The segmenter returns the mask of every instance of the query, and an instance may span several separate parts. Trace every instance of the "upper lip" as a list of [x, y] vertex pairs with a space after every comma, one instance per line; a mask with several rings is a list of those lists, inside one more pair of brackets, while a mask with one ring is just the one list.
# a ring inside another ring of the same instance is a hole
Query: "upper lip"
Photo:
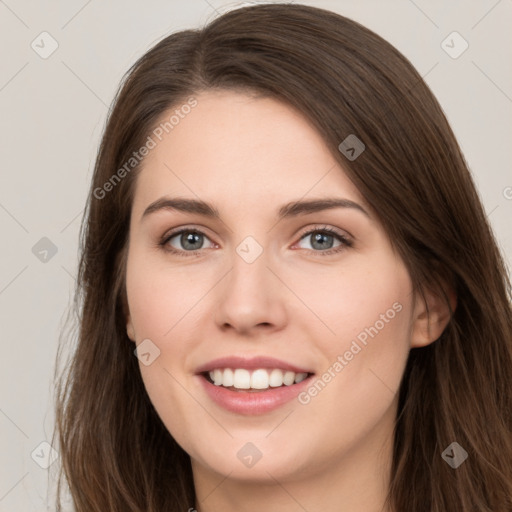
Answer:
[[208, 362], [198, 367], [196, 371], [198, 374], [211, 371], [215, 369], [227, 368], [238, 369], [236, 368], [245, 369], [275, 368], [294, 372], [295, 373], [314, 373], [309, 370], [272, 357], [264, 356], [260, 356], [248, 358], [232, 356], [219, 358]]

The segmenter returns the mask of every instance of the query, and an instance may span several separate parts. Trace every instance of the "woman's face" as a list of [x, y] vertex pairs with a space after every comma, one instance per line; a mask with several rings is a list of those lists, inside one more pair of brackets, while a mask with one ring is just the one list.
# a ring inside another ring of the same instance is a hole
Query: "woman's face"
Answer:
[[[389, 451], [399, 389], [418, 315], [407, 270], [368, 205], [335, 160], [314, 128], [297, 112], [274, 99], [256, 99], [236, 92], [218, 91], [197, 95], [197, 104], [160, 141], [156, 136], [136, 183], [131, 220], [126, 278], [129, 313], [126, 332], [137, 343], [140, 369], [148, 395], [169, 432], [192, 458], [194, 470], [250, 480], [294, 480], [351, 463], [360, 465], [385, 448]], [[314, 202], [330, 199], [341, 203], [331, 209]], [[181, 201], [164, 208], [164, 201]], [[214, 383], [207, 380], [211, 369]]]

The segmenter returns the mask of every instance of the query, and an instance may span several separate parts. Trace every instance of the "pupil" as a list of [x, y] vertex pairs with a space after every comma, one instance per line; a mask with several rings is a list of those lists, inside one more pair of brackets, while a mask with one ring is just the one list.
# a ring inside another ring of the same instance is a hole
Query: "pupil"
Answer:
[[326, 248], [326, 244], [321, 242], [323, 239], [325, 243], [325, 238], [331, 239], [330, 240], [331, 244], [332, 242], [333, 237], [334, 236], [323, 233], [316, 233], [318, 234], [314, 235], [314, 240], [312, 245], [315, 249], [315, 243], [319, 243], [318, 249]]

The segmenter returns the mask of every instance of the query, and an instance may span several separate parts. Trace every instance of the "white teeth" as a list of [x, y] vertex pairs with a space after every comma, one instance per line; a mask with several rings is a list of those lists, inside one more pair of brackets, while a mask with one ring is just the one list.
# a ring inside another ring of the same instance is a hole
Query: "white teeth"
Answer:
[[234, 374], [233, 382], [233, 386], [238, 389], [249, 389], [251, 386], [251, 375], [248, 370], [244, 369], [235, 369]]
[[227, 386], [225, 387], [233, 386], [234, 384], [234, 372], [230, 369], [229, 368], [224, 370], [222, 378], [222, 385]]
[[307, 376], [309, 374], [305, 373], [298, 373], [295, 377], [295, 383], [299, 383], [304, 380]]
[[215, 385], [221, 385], [223, 381], [223, 374], [222, 370], [219, 369], [215, 369], [213, 373], [213, 380]]
[[209, 376], [215, 385], [226, 387], [234, 387], [238, 389], [267, 389], [270, 387], [281, 387], [282, 385], [289, 386], [302, 381], [309, 375], [306, 373], [297, 373], [290, 371], [284, 371], [280, 369], [271, 369], [273, 370], [259, 369], [253, 370], [252, 372], [246, 369], [233, 369], [227, 368], [225, 369], [215, 369], [209, 372]]
[[274, 387], [279, 387], [283, 385], [283, 373], [280, 369], [275, 369], [271, 371], [269, 379], [269, 386]]
[[294, 384], [295, 378], [295, 373], [290, 371], [287, 371], [284, 375], [283, 379], [283, 383], [288, 386]]
[[269, 387], [269, 377], [267, 371], [263, 369], [258, 369], [253, 372], [251, 376], [250, 387], [254, 389], [265, 389]]

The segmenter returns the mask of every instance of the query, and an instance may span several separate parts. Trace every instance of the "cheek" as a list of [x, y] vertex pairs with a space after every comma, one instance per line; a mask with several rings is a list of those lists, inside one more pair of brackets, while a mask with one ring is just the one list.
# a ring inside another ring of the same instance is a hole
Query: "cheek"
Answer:
[[[314, 321], [315, 331], [310, 330], [310, 336], [322, 352], [326, 371], [344, 376], [337, 382], [358, 391], [351, 396], [366, 396], [371, 400], [370, 390], [375, 386], [388, 388], [396, 391], [400, 382], [410, 348], [412, 304], [411, 282], [404, 265], [389, 256], [379, 258], [374, 264], [364, 263], [339, 272], [318, 275], [312, 287], [310, 283], [306, 302], [322, 321], [323, 326], [318, 322]], [[298, 289], [305, 295], [307, 286], [298, 282]]]
[[189, 322], [194, 315], [194, 307], [206, 292], [204, 278], [202, 284], [200, 279], [190, 280], [190, 273], [185, 269], [162, 268], [157, 264], [148, 264], [148, 259], [135, 254], [128, 259], [126, 283], [129, 311], [138, 341], [147, 338], [158, 340], [164, 340], [171, 336], [173, 330], [183, 319]]
[[364, 340], [366, 329], [375, 326], [379, 332], [393, 333], [396, 337], [399, 333], [406, 334], [409, 330], [411, 291], [411, 283], [405, 267], [388, 255], [370, 260], [356, 259], [349, 265], [337, 269], [333, 267], [321, 269], [311, 277], [311, 272], [296, 272], [287, 276], [288, 281], [294, 283], [294, 290], [317, 318], [310, 316], [317, 331], [316, 339], [325, 339], [327, 347], [340, 347], [336, 342], [355, 338], [361, 333], [360, 339]]
[[186, 272], [163, 268], [143, 254], [134, 250], [129, 256], [127, 263], [126, 284], [130, 316], [135, 332], [137, 345], [148, 339], [157, 346], [158, 356], [147, 365], [141, 360], [139, 367], [146, 390], [151, 401], [169, 430], [181, 432], [187, 412], [183, 404], [190, 406], [190, 398], [179, 383], [185, 384], [180, 374], [190, 348], [190, 343], [187, 338], [177, 339], [180, 329], [187, 328], [194, 315], [194, 306], [196, 294], [201, 292], [187, 287], [187, 276]]
[[[179, 409], [182, 403], [187, 403], [190, 399], [179, 384], [185, 384], [182, 378], [183, 372], [190, 368], [189, 357], [202, 338], [197, 332], [197, 327], [204, 319], [206, 314], [204, 308], [206, 301], [203, 300], [211, 286], [210, 282], [215, 280], [215, 276], [209, 276], [205, 273], [161, 264], [134, 250], [127, 261], [126, 284], [129, 309], [137, 344], [149, 339], [157, 348], [158, 355], [150, 365], [138, 364], [148, 394], [159, 412], [165, 412], [172, 401], [174, 409]], [[176, 418], [186, 418], [186, 410], [182, 413], [167, 419], [168, 427], [181, 422]]]
[[[341, 437], [348, 443], [357, 442], [386, 417], [391, 422], [394, 416], [393, 410], [409, 351], [412, 308], [409, 275], [402, 267], [384, 259], [375, 268], [379, 271], [369, 271], [367, 266], [352, 269], [331, 280], [330, 286], [310, 294], [308, 303], [332, 330], [334, 334], [325, 329], [321, 331], [311, 329], [308, 336], [322, 352], [323, 371], [301, 397], [300, 403], [304, 405], [304, 413], [321, 418], [327, 424], [320, 427], [327, 446], [335, 446]], [[319, 284], [326, 284], [321, 278]]]

